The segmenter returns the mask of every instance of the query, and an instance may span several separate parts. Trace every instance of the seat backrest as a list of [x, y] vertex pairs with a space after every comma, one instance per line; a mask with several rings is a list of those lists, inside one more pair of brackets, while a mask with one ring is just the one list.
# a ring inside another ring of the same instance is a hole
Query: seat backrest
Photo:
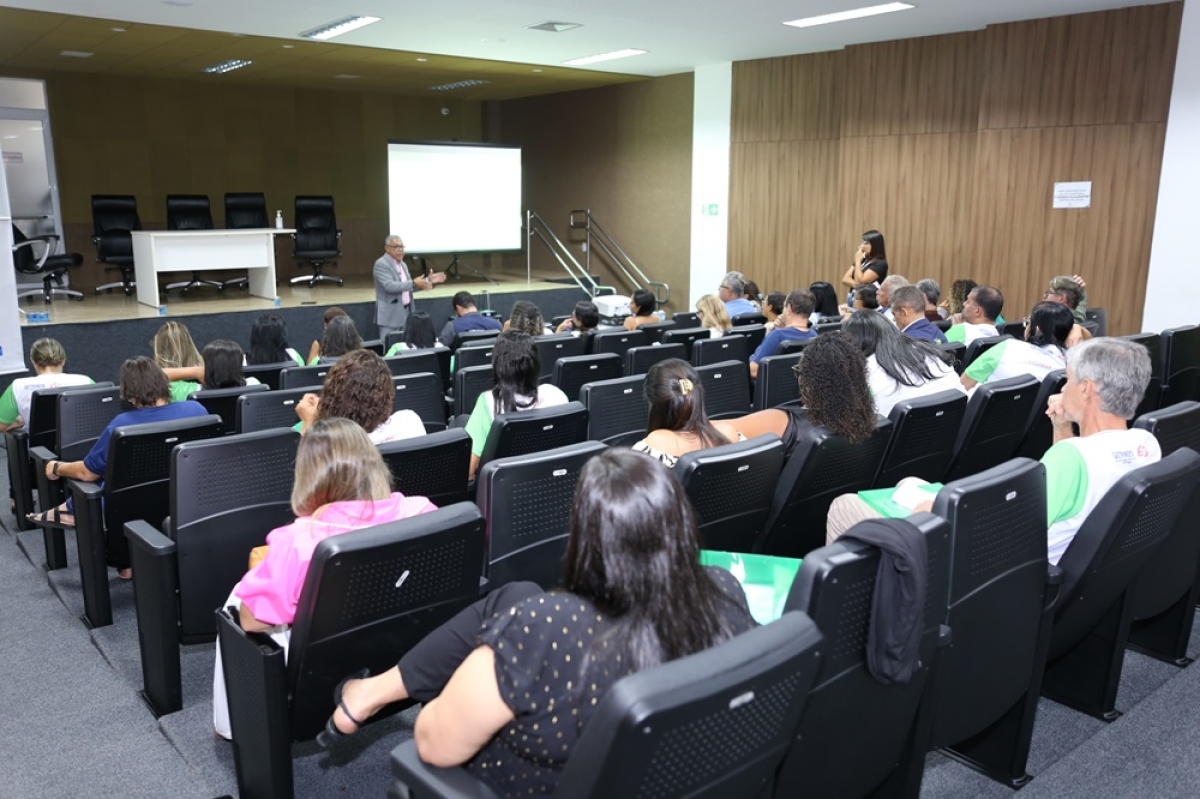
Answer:
[[645, 436], [647, 424], [648, 408], [644, 395], [645, 374], [637, 375], [585, 384], [580, 389], [580, 400], [589, 411], [588, 438], [614, 446], [629, 446]]
[[109, 385], [78, 388], [58, 395], [58, 425], [55, 451], [61, 460], [82, 460], [112, 419], [122, 410], [118, 386]]
[[288, 389], [323, 385], [324, 380], [333, 364], [329, 363], [319, 363], [315, 365], [302, 367], [290, 366], [282, 369], [280, 373], [280, 389]]
[[404, 351], [400, 353], [383, 359], [388, 366], [394, 376], [428, 372], [437, 375], [439, 382], [442, 378], [441, 365], [437, 350], [430, 348]]
[[699, 313], [695, 312], [676, 312], [671, 317], [678, 327], [695, 327], [700, 325]]
[[280, 374], [282, 369], [296, 366], [294, 359], [289, 361], [273, 364], [247, 365], [243, 367], [243, 375], [248, 378], [253, 377], [272, 390], [280, 389]]
[[[866, 665], [866, 648], [871, 622], [871, 609], [879, 563], [879, 550], [859, 542], [843, 540], [806, 554], [784, 608], [804, 611], [823, 633], [821, 662], [791, 747], [780, 769], [775, 796], [851, 797], [871, 795], [872, 790], [909, 769], [922, 767], [926, 743], [915, 732], [917, 718], [937, 644], [949, 569], [949, 535], [947, 522], [924, 512], [908, 519], [925, 533], [928, 562], [927, 596], [919, 649], [921, 663], [907, 684], [884, 684], [871, 677]], [[886, 791], [877, 795], [903, 795], [903, 791]]]
[[429, 513], [383, 525], [332, 536], [318, 544], [305, 577], [292, 630], [287, 664], [293, 740], [309, 740], [322, 729], [334, 708], [331, 692], [343, 676], [364, 667], [376, 674], [394, 666], [398, 657], [479, 596], [487, 545], [483, 519], [474, 504], [458, 503]]
[[534, 342], [538, 350], [540, 363], [540, 379], [544, 382], [553, 377], [555, 363], [559, 358], [581, 356], [585, 354], [585, 342], [583, 338], [569, 334], [534, 336]]
[[696, 368], [708, 365], [732, 360], [748, 363], [750, 355], [749, 342], [745, 337], [733, 334], [728, 334], [716, 339], [701, 339], [693, 342], [691, 352], [691, 362]]
[[1184, 401], [1157, 410], [1137, 418], [1132, 427], [1150, 431], [1159, 442], [1164, 457], [1181, 448], [1188, 447], [1200, 453], [1200, 401]]
[[131, 195], [91, 195], [94, 235], [99, 237], [106, 233], [117, 230], [125, 232], [142, 230], [135, 197]]
[[468, 478], [471, 450], [471, 439], [464, 429], [454, 428], [418, 437], [379, 444], [378, 448], [392, 475], [394, 488], [408, 496], [424, 496], [440, 507], [468, 500]]
[[587, 428], [588, 410], [580, 403], [576, 401], [567, 404], [497, 415], [493, 420], [480, 461], [485, 463], [498, 458], [509, 458], [583, 442], [587, 440]]
[[212, 389], [193, 392], [188, 398], [199, 402], [210, 413], [220, 417], [226, 434], [231, 434], [237, 431], [237, 410], [240, 397], [247, 394], [268, 391], [268, 386], [261, 384], [249, 384], [243, 386], [220, 389]]
[[38, 261], [38, 256], [34, 251], [33, 246], [19, 246], [30, 240], [16, 225], [12, 224], [13, 247], [12, 254], [14, 268], [19, 272], [27, 274], [39, 274]]
[[859, 444], [852, 444], [823, 426], [813, 428], [796, 447], [783, 468], [765, 528], [755, 547], [755, 552], [792, 557], [803, 557], [812, 550], [821, 547], [825, 540], [825, 522], [831, 503], [838, 495], [869, 489], [883, 456], [892, 427], [891, 420], [879, 420], [872, 436]]
[[1066, 369], [1057, 369], [1048, 373], [1043, 379], [1033, 406], [1023, 439], [1017, 450], [1017, 456], [1039, 460], [1053, 443], [1053, 426], [1046, 412], [1050, 396], [1061, 393], [1066, 381]]
[[952, 629], [953, 645], [942, 652], [938, 668], [934, 735], [938, 745], [952, 745], [975, 735], [1002, 717], [1028, 690], [1038, 662], [1039, 629], [1052, 620], [1044, 611], [1047, 580], [1047, 523], [1045, 467], [1036, 461], [1020, 458], [944, 486], [934, 501], [933, 513], [949, 522], [951, 541], [949, 601], [943, 622]]
[[816, 325], [815, 329], [818, 335], [833, 332], [840, 332], [843, 322], [839, 320], [830, 322], [821, 321]]
[[665, 330], [662, 334], [660, 340], [661, 344], [682, 344], [688, 352], [691, 352], [693, 341], [710, 338], [709, 329], [702, 327], [679, 327], [677, 322], [675, 327]]
[[918, 477], [929, 482], [937, 482], [944, 474], [954, 452], [954, 442], [967, 408], [967, 397], [963, 392], [953, 389], [903, 401], [894, 405], [889, 416], [893, 426], [885, 452], [873, 483], [874, 487], [892, 487], [905, 477]]
[[486, 345], [462, 346], [456, 352], [456, 368], [460, 369], [481, 366], [491, 367], [494, 348], [490, 343]]
[[955, 443], [955, 453], [945, 473], [945, 480], [952, 480], [980, 472], [1011, 459], [1015, 454], [1022, 440], [1042, 383], [1031, 375], [1020, 375], [1011, 378], [982, 384], [976, 387], [969, 403]]
[[443, 384], [439, 375], [429, 372], [394, 376], [393, 380], [395, 391], [393, 412], [405, 409], [413, 410], [421, 419], [428, 431], [442, 430], [446, 428], [447, 418], [445, 397], [443, 393]]
[[947, 342], [936, 344], [942, 350], [951, 353], [952, 357], [952, 363], [957, 373], [961, 376], [965, 369], [966, 355], [966, 346], [961, 342]]
[[762, 313], [748, 313], [738, 315], [731, 318], [731, 321], [734, 327], [744, 326], [761, 325], [765, 324], [768, 320]]
[[783, 341], [776, 351], [776, 355], [799, 355], [807, 345], [811, 344], [816, 339], [810, 338], [805, 339], [792, 339]]
[[964, 371], [980, 355], [998, 344], [1002, 341], [1013, 338], [1011, 335], [999, 335], [978, 338], [973, 341], [967, 346], [963, 361]]
[[457, 334], [452, 344], [452, 349], [478, 344], [482, 342], [489, 342], [494, 343], [494, 339], [497, 338], [501, 331], [497, 330], [472, 330]]
[[230, 229], [264, 229], [270, 226], [267, 214], [265, 196], [262, 192], [246, 192], [244, 193], [228, 193], [224, 194], [225, 218], [225, 228]]
[[307, 251], [325, 251], [337, 249], [337, 224], [334, 208], [334, 202], [332, 196], [296, 196], [294, 221], [295, 233], [295, 250], [298, 254]]
[[212, 636], [216, 630], [213, 609], [220, 606], [246, 570], [246, 559], [251, 548], [264, 544], [268, 532], [292, 521], [291, 495], [299, 434], [291, 430], [279, 429], [179, 444], [171, 455], [169, 500], [170, 524], [167, 532], [178, 546], [180, 631], [183, 638]]
[[1163, 372], [1163, 364], [1161, 354], [1161, 337], [1159, 333], [1144, 332], [1122, 337], [1126, 340], [1138, 343], [1145, 347], [1149, 354], [1152, 368], [1151, 377], [1142, 401], [1139, 405], [1136, 415], [1140, 416], [1160, 407], [1162, 388], [1164, 383]]
[[767, 331], [763, 324], [737, 326], [734, 332], [746, 339], [749, 352], [754, 353], [765, 338]]
[[294, 427], [300, 420], [295, 411], [296, 406], [306, 393], [320, 394], [321, 388], [317, 386], [244, 394], [239, 396], [234, 427], [239, 434], [273, 429]]
[[949, 318], [945, 318], [933, 322], [934, 326], [944, 333], [954, 324], [953, 320]]
[[553, 382], [570, 400], [578, 400], [581, 387], [587, 383], [619, 378], [623, 375], [623, 366], [621, 357], [613, 353], [598, 354], [560, 358], [554, 365]]
[[471, 413], [480, 394], [491, 390], [495, 384], [494, 374], [491, 364], [466, 368], [459, 366], [454, 375], [453, 416]]
[[1055, 613], [1054, 631], [1049, 657], [1053, 659], [1079, 642], [1094, 628], [1123, 594], [1171, 533], [1175, 521], [1191, 497], [1200, 478], [1200, 456], [1189, 449], [1181, 449], [1153, 464], [1133, 470], [1118, 480], [1089, 514], [1059, 560], [1064, 579]]
[[1101, 307], [1089, 308], [1085, 311], [1086, 320], [1096, 322], [1096, 336], [1107, 336], [1107, 313], [1105, 308]]
[[733, 552], [751, 552], [758, 537], [763, 530], [783, 465], [785, 452], [782, 441], [775, 435], [767, 434], [752, 439], [688, 453], [680, 458], [674, 469], [694, 509], [702, 547], [706, 549]]
[[634, 347], [650, 344], [646, 332], [638, 330], [631, 331], [623, 330], [598, 330], [592, 332], [587, 341], [587, 353], [592, 354], [614, 353], [618, 355], [624, 360], [626, 351]]
[[794, 612], [769, 625], [742, 634], [706, 650], [630, 675], [617, 682], [602, 700], [568, 760], [555, 795], [594, 799], [605, 797], [702, 797], [757, 796], [769, 790], [776, 770], [793, 737], [822, 649], [820, 632], [807, 616]]
[[563, 561], [569, 534], [571, 507], [580, 471], [590, 458], [606, 449], [606, 445], [595, 441], [586, 441], [537, 453], [489, 461], [481, 469], [477, 477], [476, 502], [487, 523], [489, 544], [489, 587], [493, 589], [510, 582], [525, 580], [535, 582], [546, 590], [560, 586], [563, 574]]
[[706, 411], [710, 419], [734, 418], [748, 414], [751, 409], [751, 403], [749, 383], [749, 369], [747, 361], [726, 360], [695, 368], [704, 388], [704, 402]]
[[1002, 325], [996, 325], [1001, 334], [1016, 338], [1024, 338], [1024, 334], [1026, 323], [1022, 320], [1006, 322]]
[[687, 352], [681, 344], [672, 344], [670, 345], [648, 345], [632, 347], [625, 351], [625, 375], [631, 375], [646, 374], [653, 365], [664, 360], [676, 358], [687, 361]]
[[204, 195], [166, 195], [167, 230], [210, 230], [214, 228], [208, 196]]
[[1158, 407], [1165, 407], [1179, 402], [1191, 400], [1200, 400], [1200, 326], [1193, 325], [1164, 330], [1161, 334], [1161, 353], [1163, 368], [1163, 383]]
[[29, 438], [28, 447], [45, 447], [56, 452], [57, 437], [59, 422], [58, 415], [59, 398], [64, 392], [106, 388], [111, 388], [113, 384], [109, 380], [85, 385], [64, 386], [34, 390], [31, 394], [30, 403], [30, 417], [28, 421]]
[[800, 398], [798, 379], [794, 371], [800, 360], [801, 353], [797, 352], [764, 357], [758, 363], [758, 370], [754, 388], [754, 410], [762, 410], [779, 407], [786, 404], [799, 402]]
[[676, 322], [673, 320], [664, 320], [659, 322], [640, 325], [637, 329], [643, 332], [646, 336], [646, 343], [651, 344], [660, 343], [663, 333], [676, 327]]

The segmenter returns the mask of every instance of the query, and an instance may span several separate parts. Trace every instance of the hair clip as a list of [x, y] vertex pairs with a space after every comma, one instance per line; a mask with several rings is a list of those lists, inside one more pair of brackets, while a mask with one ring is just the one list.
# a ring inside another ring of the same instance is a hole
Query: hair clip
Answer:
[[681, 394], [685, 396], [691, 393], [694, 387], [693, 382], [687, 378], [679, 378], [678, 381]]

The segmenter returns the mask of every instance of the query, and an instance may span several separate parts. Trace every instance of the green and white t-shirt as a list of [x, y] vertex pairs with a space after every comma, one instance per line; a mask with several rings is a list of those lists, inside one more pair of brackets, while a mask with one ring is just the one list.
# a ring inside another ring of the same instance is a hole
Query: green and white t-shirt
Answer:
[[76, 374], [51, 372], [17, 379], [13, 381], [0, 397], [0, 423], [8, 425], [20, 418], [24, 421], [24, 429], [28, 430], [32, 392], [40, 390], [70, 386], [87, 385], [95, 382], [89, 377]]
[[[494, 416], [496, 403], [493, 393], [489, 390], [479, 395], [465, 428], [472, 442], [472, 454], [481, 458]], [[531, 407], [524, 409], [529, 410], [566, 404], [570, 401], [561, 390], [552, 384], [539, 384], [537, 397]], [[532, 398], [526, 397], [517, 397], [520, 402], [527, 402]]]
[[981, 384], [992, 380], [997, 381], [1021, 375], [1031, 375], [1041, 381], [1050, 371], [1066, 368], [1065, 351], [1053, 345], [1040, 347], [1018, 339], [1007, 339], [991, 347], [977, 357], [963, 374]]
[[999, 336], [996, 326], [991, 324], [973, 324], [964, 322], [951, 326], [945, 333], [948, 342], [957, 342], [969, 345], [978, 338]]
[[1056, 564], [1088, 515], [1117, 481], [1130, 471], [1161, 460], [1161, 447], [1152, 434], [1144, 430], [1135, 428], [1126, 430], [1110, 430], [1058, 442], [1049, 449], [1041, 460], [1046, 469], [1048, 525], [1048, 556], [1050, 564]]

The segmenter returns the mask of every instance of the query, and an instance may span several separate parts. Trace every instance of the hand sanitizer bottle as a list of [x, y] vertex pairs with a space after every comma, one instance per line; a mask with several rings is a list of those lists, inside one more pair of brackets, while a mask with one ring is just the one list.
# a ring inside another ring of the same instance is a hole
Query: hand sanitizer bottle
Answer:
[[284, 227], [283, 219], [281, 210], [277, 210], [275, 220], [275, 225], [276, 229], [283, 229]]

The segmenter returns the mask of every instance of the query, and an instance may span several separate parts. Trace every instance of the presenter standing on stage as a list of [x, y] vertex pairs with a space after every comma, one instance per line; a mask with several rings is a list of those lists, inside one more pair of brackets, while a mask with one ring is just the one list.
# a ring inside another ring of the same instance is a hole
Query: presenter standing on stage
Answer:
[[389, 333], [402, 329], [410, 311], [415, 290], [427, 290], [434, 285], [446, 281], [445, 273], [434, 273], [426, 277], [413, 277], [404, 261], [405, 248], [401, 237], [394, 234], [385, 238], [385, 254], [376, 261], [373, 267], [373, 278], [376, 295], [376, 321], [379, 337], [385, 341]]

